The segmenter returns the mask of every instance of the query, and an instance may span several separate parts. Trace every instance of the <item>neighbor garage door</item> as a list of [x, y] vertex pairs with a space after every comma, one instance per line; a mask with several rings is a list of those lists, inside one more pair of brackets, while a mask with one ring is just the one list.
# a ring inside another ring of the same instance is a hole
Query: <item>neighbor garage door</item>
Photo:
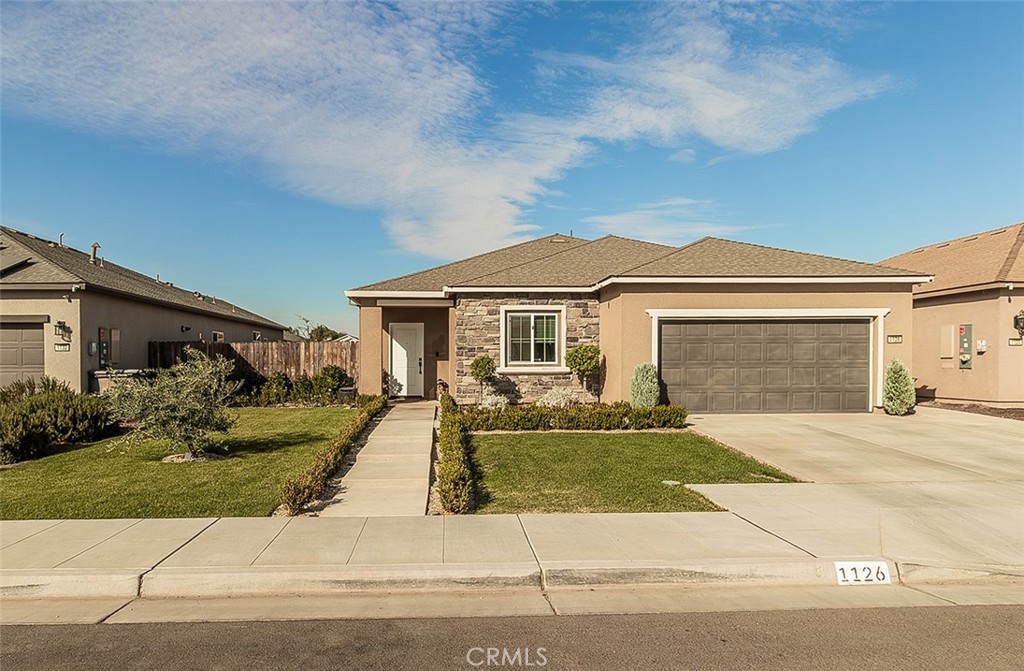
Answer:
[[870, 323], [862, 321], [661, 321], [660, 326], [660, 374], [671, 402], [685, 406], [692, 412], [740, 413], [827, 412], [867, 411], [869, 395]]
[[44, 344], [42, 324], [27, 324], [5, 323], [0, 326], [0, 387], [16, 380], [41, 377], [44, 373]]

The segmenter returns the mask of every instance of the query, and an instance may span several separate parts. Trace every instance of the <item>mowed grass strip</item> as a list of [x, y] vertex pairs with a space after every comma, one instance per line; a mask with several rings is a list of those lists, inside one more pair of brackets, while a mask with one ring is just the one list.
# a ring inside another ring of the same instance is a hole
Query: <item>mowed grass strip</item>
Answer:
[[218, 437], [226, 448], [225, 458], [196, 463], [160, 463], [171, 452], [165, 442], [148, 442], [131, 448], [117, 447], [117, 437], [0, 471], [0, 519], [51, 519], [148, 517], [267, 516], [278, 506], [280, 483], [299, 472], [355, 415], [355, 411], [343, 408], [238, 408], [236, 427]]
[[[509, 513], [654, 512], [705, 511], [720, 510], [712, 502], [682, 485], [689, 484], [776, 482], [795, 482], [794, 477], [697, 434], [686, 432], [644, 432], [640, 433], [534, 433], [474, 435], [472, 439], [479, 480], [477, 512], [486, 514]], [[676, 481], [683, 484], [675, 486], [664, 485], [661, 481]]]

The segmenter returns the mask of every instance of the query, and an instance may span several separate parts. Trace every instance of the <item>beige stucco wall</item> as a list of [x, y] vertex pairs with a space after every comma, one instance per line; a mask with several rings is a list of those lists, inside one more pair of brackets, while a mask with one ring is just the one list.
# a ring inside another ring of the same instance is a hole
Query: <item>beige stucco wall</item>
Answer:
[[[0, 300], [0, 310], [4, 321], [16, 321], [17, 315], [48, 315], [51, 320], [43, 325], [44, 349], [44, 367], [47, 375], [65, 381], [75, 389], [82, 389], [82, 358], [79, 354], [83, 347], [83, 331], [80, 320], [82, 292], [60, 291], [3, 290]], [[70, 341], [54, 335], [54, 325], [59, 321], [64, 321], [71, 329]], [[70, 352], [55, 352], [55, 344], [71, 344]]]
[[375, 299], [364, 299], [360, 301], [359, 318], [359, 349], [358, 356], [359, 378], [359, 394], [379, 394], [383, 392], [382, 375], [384, 371], [390, 372], [390, 344], [389, 328], [392, 323], [424, 323], [424, 395], [429, 398], [437, 398], [437, 379], [444, 379], [450, 383], [450, 362], [454, 357], [454, 340], [449, 335], [454, 332], [454, 308], [438, 307], [377, 307]]
[[359, 314], [359, 327], [358, 364], [359, 371], [358, 382], [358, 393], [376, 395], [382, 392], [382, 377], [381, 373], [385, 368], [383, 354], [385, 350], [384, 339], [384, 333], [382, 329], [382, 308], [376, 307], [371, 299], [367, 304], [360, 305]]
[[[601, 348], [606, 361], [606, 378], [601, 400], [629, 400], [631, 375], [636, 365], [652, 361], [652, 319], [645, 311], [649, 309], [812, 309], [835, 308], [887, 308], [891, 311], [884, 319], [884, 335], [901, 334], [904, 343], [883, 346], [882, 364], [896, 357], [910, 364], [913, 350], [912, 286], [895, 284], [831, 285], [794, 284], [762, 285], [652, 284], [648, 285], [614, 285], [601, 291]], [[877, 351], [872, 368], [872, 398], [876, 399], [879, 382]]]
[[[90, 383], [90, 373], [99, 369], [99, 355], [89, 353], [89, 343], [98, 341], [98, 329], [120, 328], [121, 340], [120, 360], [112, 363], [115, 368], [144, 368], [148, 366], [148, 342], [153, 341], [197, 341], [201, 336], [210, 341], [214, 330], [223, 332], [228, 342], [252, 341], [254, 329], [260, 331], [264, 340], [279, 340], [283, 330], [253, 325], [87, 290], [81, 291], [3, 291], [2, 308], [4, 316], [22, 314], [45, 314], [50, 316], [50, 323], [44, 326], [46, 374], [67, 381], [74, 389], [82, 391], [96, 390]], [[54, 352], [54, 343], [66, 342], [54, 335], [53, 324], [62, 319], [72, 328], [70, 352]], [[181, 325], [191, 326], [191, 331], [182, 334]]]
[[[1009, 339], [1020, 337], [1013, 327], [1013, 317], [1024, 308], [1024, 289], [1015, 288], [1011, 293], [1007, 288], [919, 299], [915, 302], [914, 325], [917, 340], [915, 344], [914, 372], [921, 397], [945, 400], [1024, 404], [1024, 346], [1009, 346]], [[975, 348], [972, 369], [961, 370], [954, 351], [954, 358], [940, 358], [941, 341], [951, 325], [956, 336], [960, 324], [972, 324]], [[982, 354], [976, 353], [977, 340], [987, 340], [988, 350]]]

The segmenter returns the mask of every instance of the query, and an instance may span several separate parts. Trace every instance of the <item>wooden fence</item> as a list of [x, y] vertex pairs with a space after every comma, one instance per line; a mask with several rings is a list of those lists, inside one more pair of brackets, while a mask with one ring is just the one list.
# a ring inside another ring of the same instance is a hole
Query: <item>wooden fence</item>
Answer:
[[154, 368], [168, 368], [182, 357], [185, 347], [191, 346], [210, 356], [218, 354], [235, 361], [236, 365], [248, 373], [254, 372], [266, 377], [276, 372], [282, 372], [292, 379], [301, 374], [315, 375], [324, 367], [329, 365], [340, 366], [352, 379], [357, 379], [357, 342], [317, 342], [261, 341], [232, 343], [222, 342], [162, 342], [150, 341], [149, 346], [149, 367]]

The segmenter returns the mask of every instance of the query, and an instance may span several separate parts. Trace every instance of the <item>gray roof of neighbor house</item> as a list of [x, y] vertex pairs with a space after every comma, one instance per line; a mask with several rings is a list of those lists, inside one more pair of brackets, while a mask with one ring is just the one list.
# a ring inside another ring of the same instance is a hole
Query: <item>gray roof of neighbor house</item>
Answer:
[[926, 286], [915, 288], [915, 293], [927, 293], [969, 288], [1001, 282], [1024, 282], [1024, 222], [919, 248], [883, 261], [936, 275], [934, 282]]
[[891, 267], [708, 237], [682, 247], [674, 247], [609, 235], [593, 241], [556, 235], [524, 243], [431, 269], [361, 287], [355, 292], [398, 291], [441, 291], [445, 288], [516, 287], [591, 287], [604, 280], [617, 277], [669, 278], [688, 277], [867, 277], [874, 278], [915, 276], [919, 273]]
[[97, 290], [170, 306], [188, 311], [276, 329], [284, 329], [280, 324], [218, 298], [183, 289], [120, 266], [105, 259], [92, 263], [87, 253], [4, 226], [0, 228], [0, 286], [11, 285], [84, 284], [87, 290]]

